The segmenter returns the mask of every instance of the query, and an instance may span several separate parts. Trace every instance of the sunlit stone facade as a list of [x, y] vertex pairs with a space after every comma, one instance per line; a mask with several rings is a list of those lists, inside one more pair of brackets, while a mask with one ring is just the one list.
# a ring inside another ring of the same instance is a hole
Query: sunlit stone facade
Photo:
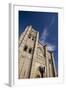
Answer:
[[54, 59], [53, 53], [52, 51], [48, 51], [47, 46], [47, 44], [43, 45], [39, 42], [39, 32], [37, 31], [30, 25], [31, 26], [27, 26], [24, 31], [24, 33], [23, 31], [19, 38], [18, 49], [18, 77], [19, 79], [28, 78], [39, 78], [52, 77], [56, 77], [57, 75], [55, 64]]

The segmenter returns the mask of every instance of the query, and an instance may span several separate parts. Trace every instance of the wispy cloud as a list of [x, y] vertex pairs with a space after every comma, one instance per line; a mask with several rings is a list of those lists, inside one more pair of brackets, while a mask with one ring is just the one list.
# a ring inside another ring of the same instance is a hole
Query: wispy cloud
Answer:
[[53, 24], [55, 20], [55, 16], [53, 16], [48, 28], [50, 28]]
[[55, 17], [52, 17], [52, 19], [48, 27], [49, 28], [44, 28], [40, 38], [40, 44], [41, 42], [44, 46], [45, 43], [47, 43], [48, 50], [53, 51], [56, 49], [56, 46], [47, 42], [46, 41], [48, 34], [49, 36], [49, 30], [48, 32], [49, 29], [53, 24], [55, 20]]
[[42, 33], [40, 38], [40, 42], [43, 44], [45, 44], [46, 39], [48, 35], [47, 27], [46, 29], [45, 27]]

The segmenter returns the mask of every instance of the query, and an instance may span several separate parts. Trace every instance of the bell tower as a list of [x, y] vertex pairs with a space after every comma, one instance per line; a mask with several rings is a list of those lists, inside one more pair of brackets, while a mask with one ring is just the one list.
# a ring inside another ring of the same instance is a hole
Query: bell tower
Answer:
[[19, 68], [18, 72], [19, 74], [19, 78], [30, 78], [31, 68], [34, 55], [36, 42], [37, 38], [37, 34], [39, 34], [31, 27], [33, 26], [27, 26], [25, 30], [21, 35], [19, 39], [19, 47], [18, 54], [19, 52], [18, 59], [19, 59], [18, 62], [18, 68]]
[[18, 50], [18, 77], [19, 79], [30, 78], [37, 78], [52, 77], [56, 77], [57, 75], [55, 64], [54, 60], [54, 56], [52, 51], [48, 51], [47, 44], [44, 45], [39, 42], [39, 32], [32, 28], [31, 24], [30, 26], [27, 26], [24, 32], [22, 32], [19, 38], [18, 47], [19, 45]]

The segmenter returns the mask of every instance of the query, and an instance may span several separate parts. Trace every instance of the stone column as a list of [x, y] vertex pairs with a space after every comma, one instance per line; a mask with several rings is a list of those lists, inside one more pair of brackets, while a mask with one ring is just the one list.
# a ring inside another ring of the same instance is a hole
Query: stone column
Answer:
[[51, 52], [51, 53], [52, 65], [53, 72], [53, 76], [56, 77], [57, 75], [55, 64], [53, 52]]
[[44, 54], [46, 67], [46, 77], [49, 77], [49, 63], [47, 50], [47, 45], [44, 45]]

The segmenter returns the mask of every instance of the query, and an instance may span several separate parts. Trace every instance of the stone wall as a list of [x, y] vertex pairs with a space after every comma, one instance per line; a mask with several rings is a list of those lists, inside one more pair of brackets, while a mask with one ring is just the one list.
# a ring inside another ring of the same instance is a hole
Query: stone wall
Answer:
[[27, 26], [25, 30], [21, 35], [19, 38], [19, 42], [18, 45], [19, 43], [18, 52], [18, 71], [19, 79], [26, 78], [36, 78], [40, 77], [38, 78], [43, 77], [53, 77], [54, 75], [54, 71], [55, 73], [56, 76], [56, 71], [55, 66], [53, 54], [52, 57], [50, 52], [48, 52], [47, 45], [44, 45], [44, 46], [40, 43], [39, 42], [39, 32], [38, 32], [31, 27], [33, 26]]

